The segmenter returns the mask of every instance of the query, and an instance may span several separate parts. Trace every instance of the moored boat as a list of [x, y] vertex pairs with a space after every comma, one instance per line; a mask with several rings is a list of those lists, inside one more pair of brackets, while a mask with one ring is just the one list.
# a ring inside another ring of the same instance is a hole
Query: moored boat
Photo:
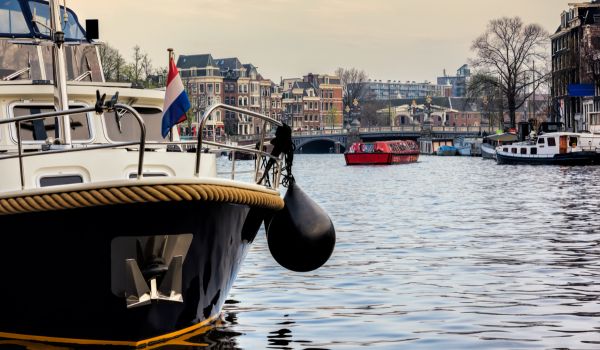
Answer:
[[495, 134], [484, 137], [481, 146], [481, 152], [482, 158], [487, 159], [496, 159], [496, 148], [500, 145], [506, 145], [511, 144], [518, 141], [518, 135], [511, 133], [503, 133], [501, 134]]
[[419, 155], [419, 148], [417, 143], [412, 140], [395, 140], [393, 141], [379, 141], [371, 143], [364, 143], [360, 142], [354, 143], [350, 146], [348, 151], [344, 155], [347, 165], [380, 165], [401, 164], [417, 162]]
[[456, 147], [452, 146], [444, 145], [438, 148], [436, 152], [436, 155], [441, 156], [456, 156], [458, 151]]
[[[0, 337], [67, 344], [110, 345], [141, 347], [201, 329], [218, 318], [242, 262], [261, 225], [265, 222], [270, 242], [277, 232], [273, 222], [287, 229], [288, 220], [277, 215], [289, 209], [279, 193], [280, 176], [286, 176], [282, 158], [291, 154], [291, 129], [280, 122], [253, 111], [222, 104], [211, 105], [199, 119], [201, 131], [214, 110], [223, 109], [252, 116], [277, 127], [277, 150], [271, 153], [204, 141], [200, 133], [196, 142], [182, 141], [173, 123], [161, 128], [174, 103], [165, 105], [165, 91], [132, 89], [130, 84], [105, 83], [96, 44], [80, 24], [75, 14], [54, 0], [7, 0], [0, 2], [0, 15], [6, 14], [11, 20], [0, 36], [0, 110], [5, 111], [0, 118], [0, 224], [4, 229], [3, 244], [6, 249], [0, 257], [0, 263], [4, 265], [5, 288], [0, 289]], [[225, 149], [252, 153], [256, 159], [252, 182], [235, 181], [235, 158], [226, 179], [218, 176], [215, 155]], [[178, 101], [184, 93], [176, 69], [170, 69], [166, 101]], [[317, 244], [324, 259], [306, 264], [311, 270], [320, 266], [332, 252], [335, 236], [327, 232], [328, 248]], [[283, 250], [285, 242], [271, 249], [274, 254]], [[170, 52], [169, 66], [176, 67]], [[130, 102], [120, 104], [118, 96]]]
[[540, 135], [537, 139], [526, 142], [515, 143], [510, 145], [504, 145], [496, 147], [496, 159], [498, 164], [530, 164], [534, 165], [538, 164], [547, 165], [596, 165], [600, 164], [600, 155], [597, 148], [588, 146], [588, 139], [592, 136], [584, 134], [568, 132], [553, 132]]

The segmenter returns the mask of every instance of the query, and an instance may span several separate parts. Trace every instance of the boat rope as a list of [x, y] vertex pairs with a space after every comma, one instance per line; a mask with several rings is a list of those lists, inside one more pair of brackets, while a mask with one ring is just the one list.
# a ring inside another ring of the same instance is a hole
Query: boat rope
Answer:
[[0, 199], [0, 215], [47, 211], [110, 205], [152, 202], [190, 201], [202, 201], [228, 203], [245, 205], [276, 210], [282, 209], [284, 205], [283, 201], [277, 193], [272, 194], [240, 188], [209, 184], [171, 184], [165, 185], [128, 186], [74, 191], [40, 195], [22, 196]]

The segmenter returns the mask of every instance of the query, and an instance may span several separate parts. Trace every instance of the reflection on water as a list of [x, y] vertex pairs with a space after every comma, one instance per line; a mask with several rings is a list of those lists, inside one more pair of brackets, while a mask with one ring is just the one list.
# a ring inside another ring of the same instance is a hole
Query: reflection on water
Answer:
[[[293, 172], [301, 188], [329, 213], [336, 226], [338, 241], [332, 259], [320, 270], [302, 274], [287, 271], [277, 265], [269, 253], [264, 233], [259, 234], [246, 259], [224, 310], [223, 323], [206, 334], [184, 340], [198, 346], [169, 345], [166, 349], [381, 349], [600, 349], [600, 167], [503, 166], [478, 158], [442, 157], [422, 157], [417, 164], [373, 167], [345, 167], [342, 155], [297, 155]], [[220, 166], [231, 167], [225, 157]]]

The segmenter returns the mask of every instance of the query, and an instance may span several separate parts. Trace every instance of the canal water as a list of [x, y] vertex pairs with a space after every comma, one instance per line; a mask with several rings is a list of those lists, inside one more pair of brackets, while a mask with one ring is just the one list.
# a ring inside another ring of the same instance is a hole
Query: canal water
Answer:
[[[331, 260], [320, 269], [309, 273], [290, 272], [280, 267], [270, 255], [263, 230], [258, 236], [248, 254], [224, 309], [222, 323], [210, 332], [160, 349], [300, 349], [305, 350], [332, 349], [600, 349], [600, 167], [502, 166], [481, 158], [421, 156], [418, 163], [403, 165], [346, 167], [342, 155], [295, 155], [294, 172], [298, 185], [330, 214], [337, 230], [337, 244]], [[225, 156], [218, 159], [220, 171], [232, 166]], [[250, 168], [251, 161], [238, 161], [237, 169]], [[45, 345], [22, 344], [27, 349], [46, 349]], [[72, 349], [58, 346], [50, 349]]]
[[320, 269], [310, 273], [294, 273], [281, 268], [269, 254], [264, 233], [259, 234], [243, 265], [225, 308], [223, 325], [199, 340], [217, 349], [600, 349], [600, 167], [502, 166], [481, 158], [421, 156], [419, 163], [404, 165], [346, 167], [342, 155], [296, 155], [294, 173], [300, 186], [330, 214], [337, 231], [337, 244], [331, 260]]

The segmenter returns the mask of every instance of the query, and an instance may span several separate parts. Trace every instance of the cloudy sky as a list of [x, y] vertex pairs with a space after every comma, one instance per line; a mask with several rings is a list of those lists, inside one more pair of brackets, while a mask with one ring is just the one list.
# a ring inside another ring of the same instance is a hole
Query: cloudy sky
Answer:
[[470, 47], [472, 40], [484, 31], [489, 20], [503, 16], [519, 16], [527, 23], [537, 23], [550, 32], [554, 32], [559, 24], [561, 12], [569, 7], [567, 0], [301, 0], [104, 0], [100, 1], [72, 0], [66, 4], [76, 11], [82, 21], [87, 18], [99, 18], [101, 39], [115, 47], [129, 60], [133, 46], [138, 45], [149, 54], [155, 67], [167, 65], [166, 49], [172, 46], [177, 54], [192, 54], [211, 53], [215, 59], [236, 56], [244, 63], [253, 63], [264, 76], [278, 82], [280, 77], [296, 77], [308, 73], [331, 73], [338, 67], [354, 67], [365, 70], [371, 79], [432, 81], [446, 69], [449, 73], [453, 72], [471, 57]]

